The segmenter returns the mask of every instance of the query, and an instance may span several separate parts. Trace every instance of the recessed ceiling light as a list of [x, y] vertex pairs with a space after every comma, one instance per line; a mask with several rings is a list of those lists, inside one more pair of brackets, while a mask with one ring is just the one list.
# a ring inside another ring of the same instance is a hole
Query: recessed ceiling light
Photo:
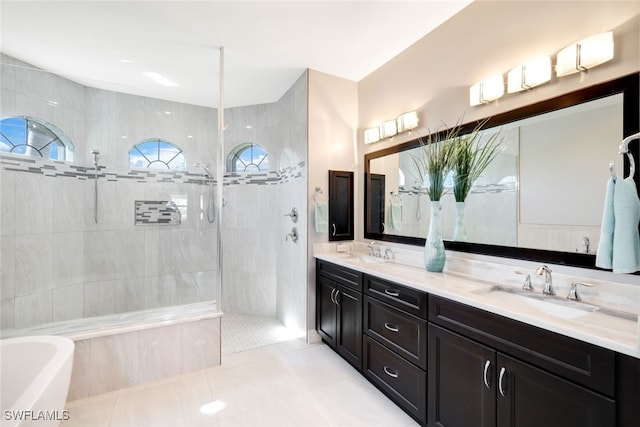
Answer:
[[144, 75], [153, 80], [157, 83], [164, 86], [171, 87], [176, 87], [179, 85], [158, 73], [154, 72], [143, 72]]

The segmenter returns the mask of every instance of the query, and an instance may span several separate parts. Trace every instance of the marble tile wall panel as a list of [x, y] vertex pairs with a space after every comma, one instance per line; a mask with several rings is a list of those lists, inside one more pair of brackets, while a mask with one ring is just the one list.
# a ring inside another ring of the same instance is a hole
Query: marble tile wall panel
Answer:
[[75, 341], [74, 360], [68, 400], [75, 400], [143, 383], [220, 365], [220, 317], [189, 321], [175, 324], [106, 336]]
[[[207, 181], [200, 171], [190, 168], [195, 161], [214, 164], [215, 156], [217, 115], [215, 109], [169, 102], [85, 87], [42, 71], [17, 69], [3, 65], [1, 69], [3, 94], [0, 105], [3, 116], [20, 115], [38, 116], [62, 129], [75, 143], [75, 161], [71, 163], [0, 154], [0, 233], [3, 237], [0, 270], [2, 280], [3, 326], [31, 323], [30, 315], [17, 314], [15, 297], [23, 298], [20, 303], [25, 308], [27, 301], [61, 300], [66, 293], [72, 296], [66, 309], [47, 309], [45, 318], [61, 319], [79, 311], [77, 301], [82, 297], [82, 310], [91, 313], [124, 310], [128, 308], [156, 306], [159, 301], [189, 301], [193, 298], [216, 298], [216, 224], [208, 223], [199, 202], [208, 197]], [[277, 271], [274, 255], [277, 242], [285, 237], [277, 221], [290, 206], [259, 210], [252, 217], [247, 206], [273, 206], [273, 191], [265, 192], [265, 188], [305, 178], [306, 142], [283, 141], [283, 134], [288, 140], [291, 116], [302, 114], [296, 108], [306, 109], [306, 103], [291, 104], [292, 96], [287, 95], [282, 102], [238, 109], [231, 128], [246, 129], [245, 120], [255, 120], [259, 130], [252, 132], [271, 152], [274, 160], [273, 171], [262, 174], [227, 174], [224, 178], [225, 191], [241, 188], [238, 207], [241, 216], [226, 215], [225, 219], [235, 220], [228, 234], [233, 237], [242, 225], [251, 224], [250, 232], [240, 236], [244, 245], [259, 235], [258, 245], [267, 242], [270, 249], [255, 261], [249, 280], [256, 282], [268, 277], [269, 289], [257, 288], [254, 304], [259, 305], [266, 299], [274, 300]], [[135, 234], [133, 201], [157, 195], [187, 195], [187, 219], [177, 234], [156, 228]], [[128, 169], [127, 154], [132, 143], [157, 136], [161, 133], [184, 149], [189, 172], [166, 172], [151, 170]], [[98, 224], [94, 221], [94, 185], [91, 149], [100, 149]], [[229, 249], [240, 258], [249, 258], [240, 244]], [[101, 308], [93, 301], [106, 296], [108, 303]], [[282, 155], [280, 145], [298, 146]], [[3, 64], [20, 62], [3, 54]], [[36, 254], [40, 256], [40, 263], [21, 255]], [[307, 85], [302, 77], [296, 85], [296, 92]], [[29, 235], [42, 237], [37, 248]], [[13, 303], [13, 323], [6, 316]], [[105, 288], [104, 282], [112, 282], [112, 290]], [[56, 105], [47, 102], [55, 97]]]

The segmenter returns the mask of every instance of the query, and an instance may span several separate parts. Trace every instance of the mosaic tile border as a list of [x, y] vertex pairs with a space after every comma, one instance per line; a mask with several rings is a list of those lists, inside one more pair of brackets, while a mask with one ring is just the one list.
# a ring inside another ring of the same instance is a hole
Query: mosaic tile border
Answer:
[[[12, 172], [25, 173], [32, 173], [54, 178], [73, 178], [81, 180], [94, 180], [94, 167], [79, 165], [67, 162], [4, 154], [0, 154], [0, 169]], [[201, 174], [184, 171], [165, 171], [135, 169], [123, 171], [113, 171], [103, 166], [99, 166], [98, 179], [104, 179], [110, 182], [127, 181], [134, 181], [140, 183], [165, 183], [207, 185], [210, 181]], [[242, 174], [238, 173], [224, 174], [223, 186], [235, 185], [278, 185], [305, 177], [306, 162], [302, 161], [295, 165], [275, 171]]]

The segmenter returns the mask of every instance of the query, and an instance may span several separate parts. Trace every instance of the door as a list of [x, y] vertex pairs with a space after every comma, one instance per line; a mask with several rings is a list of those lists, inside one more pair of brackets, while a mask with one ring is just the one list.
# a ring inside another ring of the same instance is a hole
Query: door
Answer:
[[495, 361], [496, 355], [495, 350], [429, 323], [428, 330], [429, 352], [427, 373], [429, 377], [427, 397], [428, 401], [427, 418], [429, 427], [491, 427], [496, 425], [495, 385]]
[[337, 291], [337, 285], [332, 281], [319, 275], [317, 283], [317, 328], [318, 332], [324, 341], [328, 343], [331, 347], [335, 348], [337, 341], [337, 312], [334, 298]]
[[336, 350], [341, 355], [355, 367], [360, 371], [362, 368], [362, 295], [361, 293], [339, 285], [334, 298], [337, 303], [337, 309], [338, 313], [337, 326], [338, 329]]
[[329, 241], [354, 240], [354, 191], [353, 172], [343, 171], [329, 171]]
[[615, 402], [603, 396], [503, 354], [498, 354], [497, 389], [497, 407], [498, 427], [594, 427], [615, 426]]

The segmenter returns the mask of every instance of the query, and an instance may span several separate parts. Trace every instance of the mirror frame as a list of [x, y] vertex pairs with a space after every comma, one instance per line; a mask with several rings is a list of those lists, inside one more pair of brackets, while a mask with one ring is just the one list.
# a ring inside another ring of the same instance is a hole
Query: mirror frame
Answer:
[[[635, 73], [620, 78], [588, 87], [530, 105], [522, 107], [488, 118], [484, 128], [498, 126], [605, 97], [621, 93], [623, 94], [623, 138], [640, 131], [640, 73]], [[479, 243], [444, 241], [447, 250], [539, 262], [594, 269], [599, 269], [595, 264], [595, 255], [587, 254], [495, 245]], [[365, 155], [364, 230], [364, 238], [424, 247], [425, 242], [424, 238], [369, 232], [370, 216], [369, 203], [371, 199], [370, 188], [370, 160], [407, 150], [420, 146], [419, 138], [407, 142]], [[640, 141], [636, 140], [628, 146], [637, 166], [634, 177], [637, 188], [640, 192]], [[463, 124], [463, 132], [471, 132], [482, 120]], [[629, 161], [624, 155], [624, 176], [629, 175]], [[612, 149], [612, 156], [617, 155], [615, 145]], [[442, 137], [446, 134], [445, 130], [440, 132]]]

